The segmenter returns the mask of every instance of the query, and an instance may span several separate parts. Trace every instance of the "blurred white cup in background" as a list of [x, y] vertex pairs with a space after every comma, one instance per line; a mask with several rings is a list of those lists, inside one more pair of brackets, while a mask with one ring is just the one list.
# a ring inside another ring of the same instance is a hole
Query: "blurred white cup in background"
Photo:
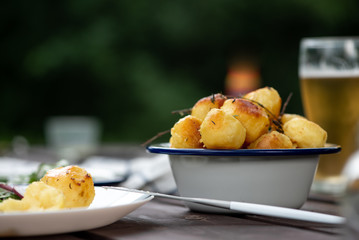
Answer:
[[52, 117], [47, 120], [45, 124], [45, 135], [47, 144], [55, 153], [59, 159], [66, 159], [71, 163], [75, 163], [88, 156], [95, 153], [100, 142], [101, 128], [99, 121], [95, 117], [77, 116], [60, 116], [56, 117]]

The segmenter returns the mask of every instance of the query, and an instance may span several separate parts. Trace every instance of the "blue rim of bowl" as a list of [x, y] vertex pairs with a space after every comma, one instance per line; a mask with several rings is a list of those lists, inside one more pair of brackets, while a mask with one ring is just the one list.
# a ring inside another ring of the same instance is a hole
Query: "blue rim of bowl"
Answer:
[[211, 149], [188, 149], [170, 148], [168, 143], [160, 143], [147, 146], [147, 151], [151, 153], [173, 155], [194, 155], [217, 156], [277, 156], [300, 155], [311, 155], [330, 154], [337, 153], [341, 151], [341, 147], [339, 145], [331, 144], [326, 144], [326, 146], [321, 148], [307, 148], [285, 149], [237, 149], [233, 150]]

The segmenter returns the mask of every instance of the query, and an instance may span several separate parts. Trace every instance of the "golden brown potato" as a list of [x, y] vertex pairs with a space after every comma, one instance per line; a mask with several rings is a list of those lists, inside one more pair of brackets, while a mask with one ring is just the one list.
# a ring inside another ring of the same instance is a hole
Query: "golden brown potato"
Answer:
[[277, 91], [273, 88], [269, 87], [264, 87], [251, 92], [243, 96], [243, 98], [252, 100], [259, 103], [269, 110], [269, 111], [277, 117], [279, 116], [281, 108], [282, 100], [280, 96]]
[[206, 148], [211, 149], [237, 149], [241, 148], [244, 142], [246, 134], [246, 130], [239, 120], [238, 120], [230, 114], [228, 114], [224, 111], [220, 109], [212, 109], [207, 115], [202, 124], [200, 130], [203, 142]]
[[290, 120], [294, 118], [305, 118], [305, 117], [298, 114], [292, 114], [286, 113], [282, 115], [281, 120], [282, 124], [284, 124]]
[[94, 185], [91, 176], [82, 168], [75, 166], [68, 166], [49, 170], [44, 177], [40, 181], [31, 183], [27, 188], [23, 198], [20, 200], [8, 199], [1, 203], [0, 204], [0, 212], [29, 211], [58, 210], [58, 209], [78, 207], [86, 207], [90, 205], [95, 195]]
[[237, 119], [242, 123], [246, 130], [246, 135], [245, 144], [247, 145], [253, 142], [262, 135], [268, 132], [268, 130], [270, 123], [268, 116], [265, 110], [257, 105], [250, 101], [245, 99], [238, 98], [236, 99], [230, 99], [226, 100], [221, 109], [227, 113], [233, 116]]
[[200, 141], [201, 137], [201, 136], [199, 131], [201, 123], [203, 122], [196, 117], [189, 115], [183, 118], [182, 118], [173, 126], [171, 130], [170, 147], [175, 148], [202, 148], [204, 144]]
[[6, 212], [27, 211], [32, 211], [55, 210], [62, 209], [65, 201], [65, 197], [61, 191], [42, 182], [34, 182], [28, 186], [24, 195], [24, 198], [20, 200], [10, 199], [5, 200], [4, 202], [0, 203], [0, 212]]
[[293, 145], [289, 137], [283, 134], [276, 131], [272, 131], [270, 132], [265, 134], [260, 137], [254, 142], [247, 147], [250, 149], [286, 149], [293, 148]]
[[294, 118], [286, 122], [283, 126], [284, 134], [288, 136], [295, 145], [300, 148], [313, 148], [324, 147], [327, 139], [327, 132], [320, 127], [320, 126], [315, 123], [304, 118]]
[[203, 121], [209, 111], [214, 108], [220, 108], [223, 104], [226, 99], [228, 99], [223, 95], [218, 93], [207, 97], [205, 97], [196, 102], [196, 103], [193, 107], [191, 113], [191, 115], [196, 117], [202, 121]]
[[93, 180], [90, 174], [85, 170], [77, 166], [66, 166], [49, 170], [41, 180], [43, 182], [53, 187], [62, 191], [65, 197], [64, 208], [85, 207], [89, 206], [93, 200], [95, 195], [95, 192]]

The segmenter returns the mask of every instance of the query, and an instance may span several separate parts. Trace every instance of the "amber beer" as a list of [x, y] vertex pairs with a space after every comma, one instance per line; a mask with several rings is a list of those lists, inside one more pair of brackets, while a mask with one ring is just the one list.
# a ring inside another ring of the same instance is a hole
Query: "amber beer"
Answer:
[[302, 74], [301, 79], [301, 90], [305, 114], [309, 119], [317, 123], [328, 132], [328, 142], [338, 144], [342, 146], [342, 151], [338, 154], [325, 156], [321, 156], [316, 176], [316, 180], [320, 180], [326, 178], [339, 179], [340, 174], [349, 156], [356, 150], [357, 146], [356, 140], [358, 131], [357, 129], [359, 118], [359, 73], [340, 73], [336, 72], [335, 74], [327, 74], [323, 73], [317, 74]]

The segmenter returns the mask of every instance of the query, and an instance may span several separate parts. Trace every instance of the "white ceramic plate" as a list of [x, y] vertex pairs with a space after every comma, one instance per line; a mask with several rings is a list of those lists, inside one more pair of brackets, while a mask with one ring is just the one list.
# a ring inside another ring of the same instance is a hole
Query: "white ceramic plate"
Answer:
[[0, 237], [13, 236], [29, 236], [55, 234], [86, 230], [101, 227], [115, 222], [141, 206], [151, 200], [153, 197], [145, 194], [135, 193], [131, 193], [118, 190], [105, 189], [100, 187], [95, 187], [96, 193], [93, 203], [87, 208], [82, 208], [66, 210], [39, 212], [9, 213], [0, 213]]

